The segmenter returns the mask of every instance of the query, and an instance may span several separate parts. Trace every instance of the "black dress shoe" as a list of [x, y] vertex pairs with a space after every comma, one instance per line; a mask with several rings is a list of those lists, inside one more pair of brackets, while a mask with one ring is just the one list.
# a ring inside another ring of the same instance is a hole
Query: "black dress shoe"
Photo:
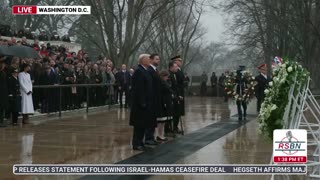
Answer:
[[154, 141], [146, 141], [145, 144], [148, 145], [159, 145], [159, 142], [152, 140]]
[[182, 131], [178, 130], [180, 129], [175, 129], [174, 132], [176, 134], [182, 134]]
[[157, 137], [157, 141], [162, 141], [163, 142], [168, 141], [168, 138], [165, 138], [163, 139], [159, 137]]
[[133, 146], [133, 150], [144, 151], [146, 150], [144, 146]]

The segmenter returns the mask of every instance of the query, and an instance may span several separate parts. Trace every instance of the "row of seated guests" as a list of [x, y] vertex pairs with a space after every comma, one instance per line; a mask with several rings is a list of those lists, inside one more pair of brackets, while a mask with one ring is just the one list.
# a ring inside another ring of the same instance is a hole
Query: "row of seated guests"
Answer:
[[37, 39], [40, 41], [56, 41], [71, 42], [69, 35], [66, 32], [61, 38], [59, 35], [56, 30], [53, 31], [49, 39], [49, 36], [44, 29], [39, 32], [41, 33], [37, 35], [35, 31], [31, 31], [31, 33], [29, 28], [22, 29], [18, 31], [11, 31], [10, 29], [6, 28], [0, 28], [0, 35], [4, 36], [13, 37], [23, 38], [24, 36], [26, 39], [30, 39], [32, 40]]

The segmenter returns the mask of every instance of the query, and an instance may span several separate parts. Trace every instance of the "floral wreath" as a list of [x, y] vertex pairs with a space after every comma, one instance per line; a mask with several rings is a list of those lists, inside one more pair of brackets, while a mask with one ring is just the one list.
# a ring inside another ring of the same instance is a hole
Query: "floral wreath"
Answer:
[[[273, 69], [273, 80], [269, 84], [268, 89], [264, 90], [265, 98], [261, 106], [258, 118], [259, 123], [259, 127], [260, 133], [266, 137], [271, 140], [273, 139], [273, 131], [276, 129], [283, 129], [285, 126], [284, 117], [289, 100], [288, 94], [289, 94], [291, 87], [294, 87], [294, 94], [300, 93], [301, 89], [299, 88], [303, 87], [307, 80], [310, 75], [310, 73], [297, 62], [293, 60], [286, 58], [282, 59], [278, 57], [278, 59], [281, 59], [281, 62], [276, 65]], [[291, 86], [297, 82], [298, 86]], [[291, 112], [294, 109], [290, 109]], [[275, 62], [277, 60], [275, 57]]]
[[244, 92], [242, 96], [239, 95], [235, 90], [237, 84], [236, 83], [236, 77], [235, 73], [231, 72], [228, 76], [227, 74], [224, 84], [225, 86], [224, 90], [227, 94], [230, 97], [237, 101], [243, 101], [248, 102], [253, 98], [255, 93], [254, 92], [255, 88], [254, 87], [256, 84], [255, 78], [252, 75], [252, 73], [245, 71], [242, 72], [242, 77], [245, 81], [246, 82], [246, 86]]

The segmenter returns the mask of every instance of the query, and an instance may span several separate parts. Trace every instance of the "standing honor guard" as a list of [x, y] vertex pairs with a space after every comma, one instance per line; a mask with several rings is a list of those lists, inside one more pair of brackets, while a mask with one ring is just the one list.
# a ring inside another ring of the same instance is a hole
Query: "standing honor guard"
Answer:
[[17, 125], [19, 113], [21, 109], [21, 99], [20, 86], [18, 78], [19, 70], [17, 69], [13, 69], [10, 76], [8, 78], [8, 87], [9, 105], [9, 111], [11, 114], [12, 123], [14, 126]]
[[[244, 66], [240, 66], [239, 70], [237, 70], [236, 81], [236, 92], [239, 96], [240, 97], [244, 97], [242, 96], [246, 93], [243, 91], [245, 91], [247, 84], [247, 83], [243, 76], [243, 71], [245, 67]], [[242, 99], [236, 99], [237, 108], [238, 114], [238, 119], [241, 120], [242, 120], [242, 116], [246, 121], [247, 102], [244, 98], [240, 98]]]
[[8, 93], [7, 80], [7, 76], [5, 72], [5, 67], [4, 58], [0, 58], [0, 99], [1, 97], [0, 104], [0, 127], [6, 127], [5, 123], [4, 122], [5, 111], [7, 110], [8, 100]]
[[267, 75], [267, 65], [265, 64], [263, 64], [258, 67], [260, 73], [255, 79], [257, 83], [257, 85], [255, 87], [255, 93], [257, 100], [257, 112], [260, 112], [261, 105], [265, 97], [265, 96], [264, 92], [266, 88], [267, 90], [268, 84], [271, 80], [272, 79], [268, 76]]

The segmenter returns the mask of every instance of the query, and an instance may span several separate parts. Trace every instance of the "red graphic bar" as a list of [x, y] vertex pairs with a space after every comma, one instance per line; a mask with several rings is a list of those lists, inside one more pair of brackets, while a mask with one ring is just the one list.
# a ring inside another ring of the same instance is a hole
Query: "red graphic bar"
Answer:
[[276, 163], [306, 163], [307, 161], [307, 157], [305, 156], [274, 156], [273, 160], [275, 164]]
[[12, 14], [19, 15], [28, 15], [37, 14], [37, 6], [24, 6], [16, 5], [12, 7]]

